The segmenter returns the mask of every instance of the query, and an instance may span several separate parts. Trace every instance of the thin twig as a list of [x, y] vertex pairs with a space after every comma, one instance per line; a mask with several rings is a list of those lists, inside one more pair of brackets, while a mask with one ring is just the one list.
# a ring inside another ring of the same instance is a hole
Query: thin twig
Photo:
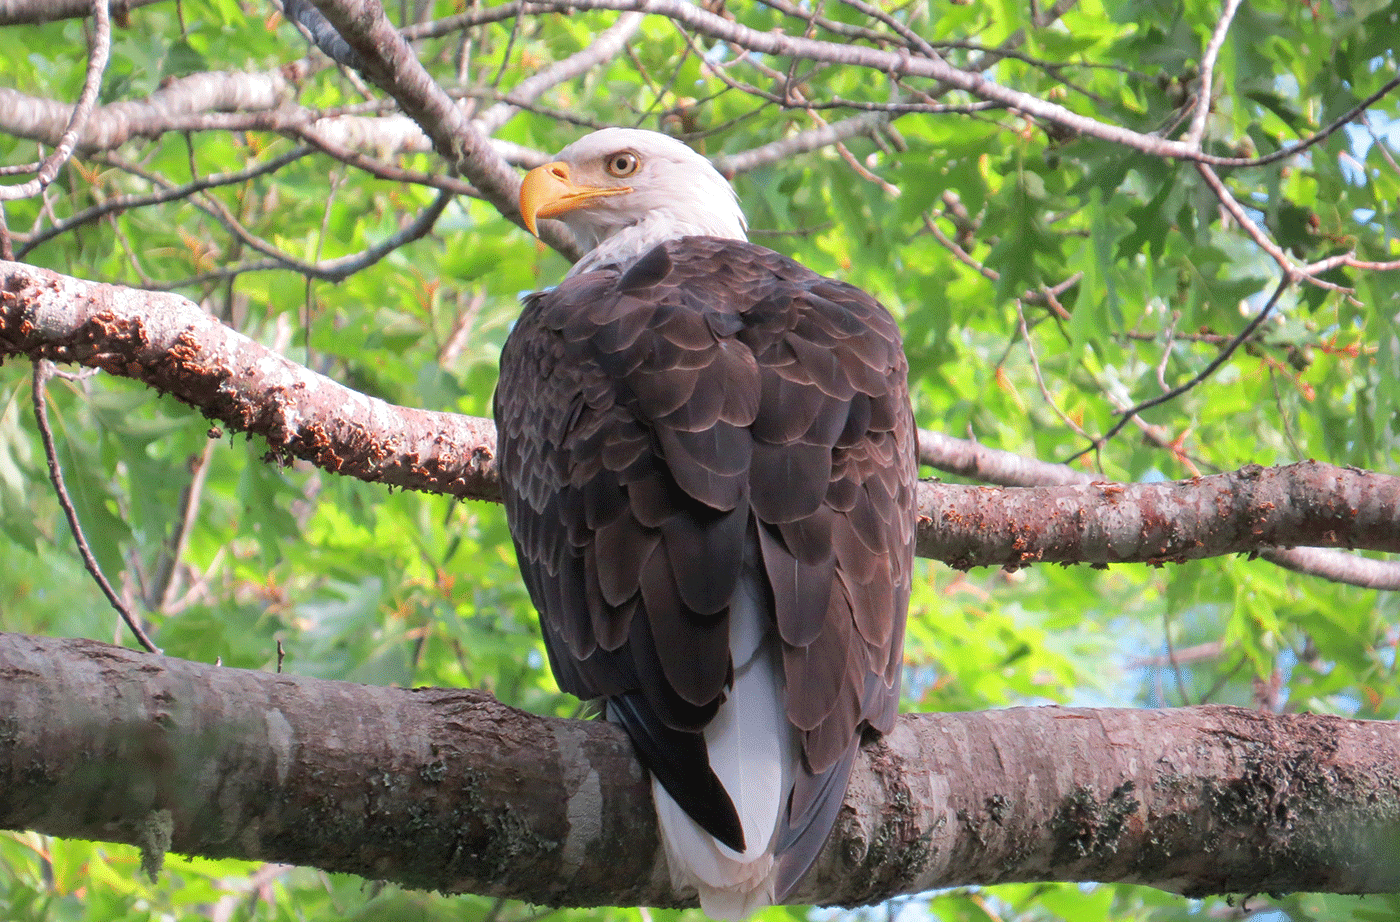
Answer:
[[408, 184], [417, 184], [478, 198], [482, 195], [471, 185], [456, 178], [406, 169], [369, 156], [338, 143], [312, 127], [292, 129], [291, 132], [315, 148], [343, 163], [383, 180]]
[[[1205, 163], [1197, 162], [1195, 167], [1224, 207], [1241, 227], [1283, 270], [1286, 282], [1301, 281], [1326, 289], [1349, 292], [1347, 288], [1321, 279], [1318, 274], [1331, 267], [1327, 259], [1310, 267], [1300, 267], [1249, 216], [1211, 167]], [[1344, 262], [1346, 257], [1336, 257]]]
[[182, 491], [179, 504], [180, 513], [157, 561], [154, 575], [147, 593], [147, 606], [154, 610], [167, 613], [176, 572], [194, 526], [209, 468], [213, 448], [217, 441], [209, 438], [199, 456], [191, 456], [189, 464], [191, 478]]
[[1163, 610], [1163, 635], [1167, 652], [1167, 660], [1171, 667], [1175, 678], [1175, 682], [1183, 706], [1191, 703], [1171, 636], [1171, 617], [1169, 608]]
[[1125, 410], [1119, 411], [1120, 419], [1108, 432], [1093, 441], [1090, 446], [1066, 459], [1063, 463], [1069, 463], [1086, 454], [1103, 446], [1143, 411], [1170, 401], [1192, 389], [1208, 378], [1233, 355], [1240, 345], [1244, 343], [1270, 315], [1278, 300], [1291, 283], [1289, 276], [1285, 274], [1266, 304], [1240, 333], [1236, 335], [1204, 369], [1187, 381], [1157, 396], [1143, 401]]
[[1386, 143], [1376, 132], [1367, 114], [1363, 111], [1357, 119], [1367, 131], [1378, 151], [1394, 173], [1400, 176], [1400, 166], [1391, 154]]
[[[991, 281], [999, 281], [1001, 274], [977, 260], [955, 241], [942, 231], [930, 215], [926, 213], [922, 217], [924, 226], [939, 244], [943, 246], [961, 262]], [[1021, 296], [1019, 300], [1028, 303], [1046, 303], [1061, 320], [1069, 320], [1069, 311], [1057, 300], [1061, 294], [1078, 283], [1084, 277], [1081, 270], [1053, 286], [1042, 285], [1038, 290], [1027, 290]]]
[[938, 57], [938, 52], [924, 39], [893, 16], [876, 6], [859, 0], [842, 0], [848, 5], [867, 16], [881, 22], [893, 30], [903, 39], [905, 45], [925, 56]]
[[143, 647], [149, 652], [158, 654], [162, 652], [150, 639], [142, 629], [137, 618], [119, 597], [103, 573], [90, 548], [67, 490], [57, 456], [54, 437], [47, 416], [45, 385], [53, 373], [53, 364], [47, 360], [33, 361], [32, 386], [31, 390], [36, 421], [46, 456], [50, 478], [86, 568], [93, 577], [104, 594]]
[[[453, 198], [454, 192], [443, 189], [436, 198], [417, 218], [383, 241], [357, 253], [317, 263], [308, 263], [282, 251], [245, 228], [219, 199], [206, 195], [197, 196], [196, 206], [224, 225], [227, 230], [246, 245], [271, 258], [279, 265], [308, 277], [337, 282], [377, 262], [396, 249], [414, 241], [429, 233], [439, 217]], [[162, 185], [170, 186], [169, 182], [158, 176], [129, 164], [123, 164], [122, 168]]]
[[1026, 344], [1035, 380], [1043, 399], [1065, 426], [1083, 438], [1090, 438], [1085, 431], [1062, 411], [1050, 393], [1043, 377], [1033, 341], [1031, 338], [1020, 299], [1016, 299], [1015, 303], [1020, 333]]
[[577, 77], [615, 57], [637, 32], [644, 17], [639, 13], [623, 13], [615, 24], [597, 35], [589, 45], [580, 51], [539, 71], [519, 82], [505, 97], [504, 101], [490, 107], [474, 120], [480, 130], [487, 135], [492, 134], [508, 121], [517, 111], [533, 102], [550, 89]]
[[1241, 0], [1226, 0], [1225, 8], [1203, 53], [1200, 70], [1198, 97], [1190, 126], [1182, 141], [1196, 149], [1200, 149], [1213, 97], [1212, 87], [1214, 67], [1229, 27], [1240, 5]]
[[313, 147], [302, 145], [289, 152], [264, 163], [233, 173], [213, 174], [184, 185], [167, 187], [159, 191], [145, 195], [119, 195], [83, 210], [29, 237], [19, 252], [21, 258], [38, 246], [70, 230], [109, 214], [186, 198], [198, 192], [219, 186], [235, 184], [273, 172], [311, 153]]
[[43, 161], [34, 180], [14, 186], [0, 187], [0, 200], [11, 200], [30, 197], [42, 191], [56, 178], [60, 169], [68, 162], [81, 137], [98, 98], [102, 78], [109, 59], [111, 40], [110, 11], [108, 0], [92, 0], [94, 28], [84, 85], [65, 130], [52, 154]]

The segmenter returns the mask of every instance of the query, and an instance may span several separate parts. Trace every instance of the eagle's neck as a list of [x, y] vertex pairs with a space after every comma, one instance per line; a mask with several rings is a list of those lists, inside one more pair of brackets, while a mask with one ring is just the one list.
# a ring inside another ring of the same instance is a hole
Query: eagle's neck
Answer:
[[566, 278], [603, 268], [614, 268], [624, 271], [653, 248], [661, 243], [689, 236], [710, 236], [747, 241], [745, 222], [731, 195], [730, 207], [695, 209], [656, 208], [624, 224], [601, 225], [591, 222], [563, 220], [571, 226], [579, 243], [590, 250], [569, 270]]

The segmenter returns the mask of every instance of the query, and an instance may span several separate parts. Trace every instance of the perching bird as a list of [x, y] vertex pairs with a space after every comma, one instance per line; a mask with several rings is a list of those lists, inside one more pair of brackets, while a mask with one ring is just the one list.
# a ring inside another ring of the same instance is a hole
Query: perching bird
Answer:
[[582, 698], [603, 698], [608, 718], [624, 726], [651, 777], [665, 853], [676, 886], [694, 886], [712, 918], [739, 918], [786, 897], [810, 867], [834, 824], [864, 727], [888, 732], [896, 714], [914, 542], [915, 434], [899, 332], [889, 313], [869, 295], [746, 240], [746, 223], [729, 183], [701, 156], [671, 137], [640, 130], [604, 129], [579, 140], [524, 178], [521, 217], [533, 233], [539, 218], [561, 219], [588, 251], [557, 288], [531, 295], [503, 350], [494, 408], [505, 509], [526, 585], [538, 610], [551, 666], [561, 687]]

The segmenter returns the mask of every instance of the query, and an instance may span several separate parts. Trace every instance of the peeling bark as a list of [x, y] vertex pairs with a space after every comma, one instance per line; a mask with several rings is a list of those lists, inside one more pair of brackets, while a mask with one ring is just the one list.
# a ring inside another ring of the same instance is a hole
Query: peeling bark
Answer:
[[1341, 547], [1400, 552], [1400, 477], [1311, 462], [1270, 468], [1252, 465], [1224, 474], [1151, 484], [1106, 482], [1048, 487], [941, 487], [920, 493], [921, 515], [932, 519], [920, 529], [918, 554], [944, 560], [959, 569], [989, 565], [1013, 568], [1037, 562], [1105, 564], [1140, 561], [1155, 565], [1281, 546]]
[[0, 263], [0, 358], [17, 355], [85, 365], [138, 380], [177, 398], [236, 430], [265, 437], [273, 458], [302, 458], [330, 472], [388, 485], [483, 499], [499, 498], [494, 469], [495, 432], [490, 420], [399, 407], [359, 393], [296, 364], [226, 326], [183, 297], [83, 281], [16, 263]]
[[[622, 732], [611, 724], [535, 717], [473, 690], [384, 688], [203, 665], [86, 641], [1, 634], [0, 827], [136, 844], [158, 859], [163, 835], [174, 852], [308, 865], [428, 889], [510, 897], [548, 905], [693, 905], [693, 894], [672, 891], [657, 840], [649, 787]], [[904, 716], [891, 734], [864, 747], [835, 832], [795, 900], [853, 906], [935, 887], [1043, 880], [1131, 882], [1192, 895], [1309, 890], [1350, 894], [1400, 890], [1400, 724], [1305, 715], [1272, 715], [1219, 706], [1165, 710], [1018, 708], [980, 713]]]

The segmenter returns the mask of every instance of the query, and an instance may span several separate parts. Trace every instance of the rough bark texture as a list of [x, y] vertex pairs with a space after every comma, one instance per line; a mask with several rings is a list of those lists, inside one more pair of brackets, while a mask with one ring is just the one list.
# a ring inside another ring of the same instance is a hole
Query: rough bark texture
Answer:
[[[282, 357], [225, 326], [182, 297], [84, 281], [19, 263], [0, 262], [0, 355], [76, 362], [142, 381], [235, 428], [266, 437], [276, 455], [303, 458], [327, 470], [385, 484], [478, 499], [499, 500], [495, 460], [495, 429], [490, 420], [401, 408], [361, 395]], [[1237, 472], [1177, 482], [1149, 484], [1098, 483], [1028, 488], [977, 487], [927, 482], [919, 484], [919, 554], [962, 568], [1058, 563], [1176, 562], [1232, 553], [1266, 552], [1272, 546], [1308, 546], [1400, 551], [1400, 477], [1307, 462], [1278, 468], [1247, 467]]]
[[161, 392], [167, 392], [231, 428], [266, 437], [275, 456], [303, 458], [328, 471], [395, 486], [487, 499], [499, 498], [494, 463], [495, 430], [489, 420], [403, 408], [360, 394], [285, 358], [224, 325], [184, 297], [78, 280], [22, 264], [0, 262], [0, 360], [15, 355], [86, 365], [142, 381]]
[[944, 487], [932, 497], [921, 493], [921, 514], [931, 519], [920, 532], [919, 555], [944, 560], [957, 568], [991, 565], [1014, 567], [1039, 562], [1106, 564], [1120, 562], [1168, 563], [1279, 546], [1345, 547], [1397, 552], [1400, 542], [1400, 477], [1310, 462], [1271, 468], [1252, 465], [1224, 474], [1153, 484], [1104, 482], [1048, 487]]
[[[304, 864], [427, 888], [509, 896], [550, 905], [688, 904], [692, 896], [671, 891], [658, 846], [649, 789], [621, 731], [609, 724], [534, 717], [472, 690], [380, 688], [201, 665], [87, 641], [0, 634], [0, 827], [138, 844], [155, 860], [163, 850]], [[1191, 895], [1284, 891], [1381, 892], [1400, 890], [1400, 725], [1301, 715], [1275, 716], [1219, 706], [1157, 711], [1044, 707], [978, 713], [905, 716], [889, 736], [865, 746], [833, 837], [796, 899], [856, 905], [933, 887], [1029, 880], [1134, 881]]]

